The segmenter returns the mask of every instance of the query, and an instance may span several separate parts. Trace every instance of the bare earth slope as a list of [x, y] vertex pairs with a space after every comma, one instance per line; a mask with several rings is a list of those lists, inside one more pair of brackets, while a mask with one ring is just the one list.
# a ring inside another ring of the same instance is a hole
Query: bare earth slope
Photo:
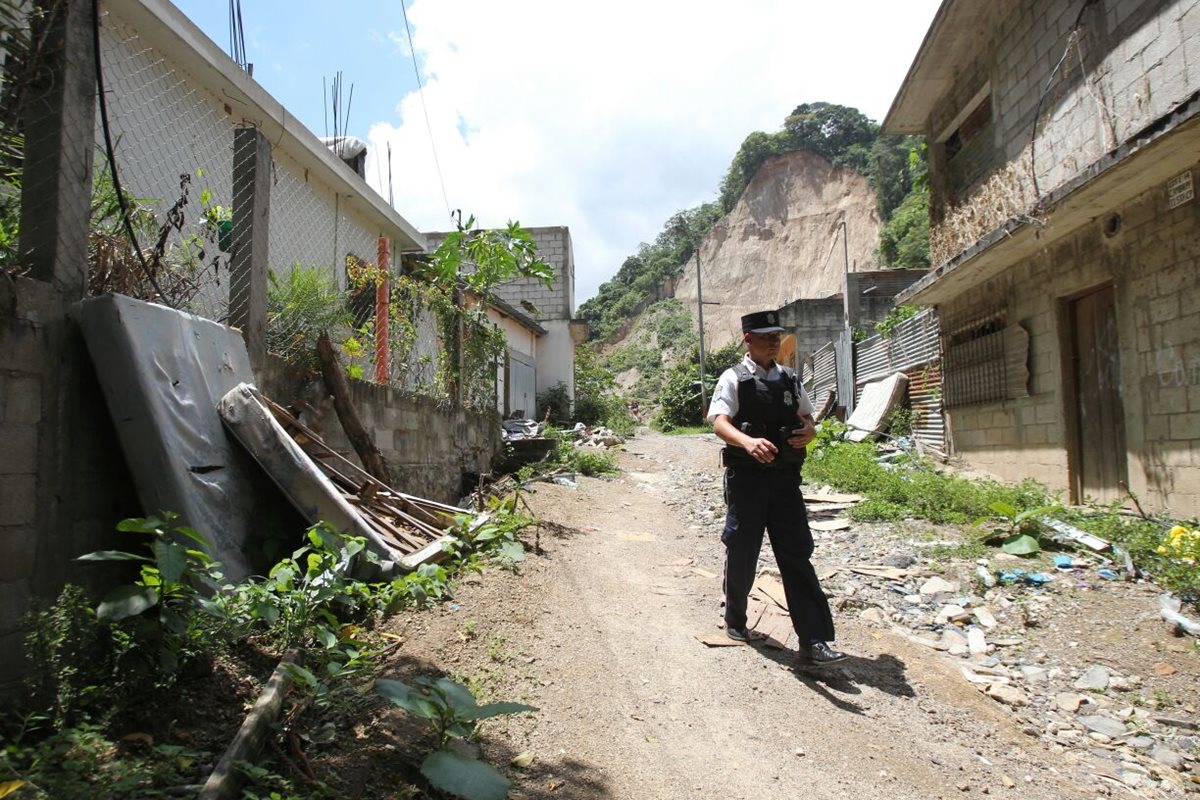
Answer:
[[[627, 472], [615, 481], [581, 478], [577, 487], [538, 484], [530, 503], [543, 518], [540, 554], [532, 554], [519, 575], [493, 571], [468, 581], [452, 605], [399, 622], [404, 654], [454, 673], [488, 700], [521, 700], [540, 707], [536, 714], [485, 723], [484, 754], [514, 777], [513, 798], [829, 798], [885, 796], [905, 800], [991, 795], [1020, 798], [1168, 797], [1159, 790], [1134, 792], [1096, 775], [1114, 769], [1099, 741], [1095, 753], [1047, 744], [1037, 712], [1003, 706], [963, 679], [955, 658], [912, 642], [896, 631], [860, 618], [855, 584], [842, 574], [828, 582], [842, 645], [854, 658], [821, 675], [793, 669], [792, 652], [745, 646], [708, 648], [695, 637], [719, 633], [721, 549], [716, 441], [710, 436], [671, 438], [649, 433], [631, 441], [621, 460]], [[1125, 638], [1139, 643], [1126, 651], [1086, 639], [1076, 654], [1093, 646], [1116, 667], [1164, 658], [1179, 670], [1172, 692], [1195, 694], [1195, 659], [1182, 648], [1149, 654], [1141, 649], [1164, 638], [1159, 625], [1130, 621]], [[817, 549], [819, 573], [843, 562], [849, 548], [824, 539]], [[1104, 609], [1109, 618], [1131, 615], [1147, 598]], [[1053, 664], [1068, 635], [1033, 645], [1048, 651]], [[535, 762], [524, 770], [507, 766], [515, 754], [532, 753]]]
[[[876, 249], [881, 225], [875, 209], [876, 198], [865, 177], [853, 170], [835, 169], [820, 155], [804, 150], [771, 157], [762, 165], [733, 210], [715, 226], [700, 246], [703, 300], [721, 304], [705, 306], [706, 338], [714, 348], [740, 338], [739, 317], [751, 311], [781, 306], [795, 300], [827, 297], [841, 291], [846, 260], [840, 238], [833, 248], [840, 221], [846, 221], [850, 269], [858, 271], [877, 267]], [[696, 309], [696, 280], [694, 259], [675, 286], [675, 295], [688, 309]]]

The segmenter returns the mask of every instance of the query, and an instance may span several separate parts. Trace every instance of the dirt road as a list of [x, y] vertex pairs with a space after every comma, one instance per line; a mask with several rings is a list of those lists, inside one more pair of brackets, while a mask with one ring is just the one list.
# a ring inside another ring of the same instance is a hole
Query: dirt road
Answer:
[[[832, 798], [877, 796], [921, 800], [989, 794], [1017, 798], [1090, 798], [1131, 792], [1114, 780], [1098, 780], [1085, 758], [1036, 738], [1016, 713], [980, 692], [947, 657], [882, 626], [870, 626], [849, 610], [835, 611], [840, 646], [854, 657], [821, 674], [793, 669], [794, 651], [753, 646], [707, 647], [697, 637], [720, 633], [720, 513], [701, 502], [701, 518], [712, 513], [712, 523], [697, 522], [695, 492], [711, 493], [719, 477], [715, 438], [666, 437], [650, 433], [631, 440], [619, 458], [625, 473], [613, 480], [580, 478], [577, 487], [538, 484], [529, 502], [544, 521], [538, 554], [531, 554], [518, 575], [492, 571], [467, 581], [453, 604], [438, 612], [410, 616], [401, 628], [409, 652], [425, 653], [489, 700], [520, 700], [539, 706], [539, 713], [486, 723], [483, 749], [491, 762], [505, 766], [519, 753], [531, 753], [535, 761], [526, 769], [506, 768], [515, 781], [512, 798]], [[818, 572], [837, 562], [837, 549], [818, 543]]]

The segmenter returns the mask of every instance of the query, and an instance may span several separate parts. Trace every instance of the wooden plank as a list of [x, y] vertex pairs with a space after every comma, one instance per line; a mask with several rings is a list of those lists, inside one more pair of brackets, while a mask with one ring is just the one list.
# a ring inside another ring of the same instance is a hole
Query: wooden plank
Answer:
[[901, 580], [910, 575], [909, 571], [905, 569], [887, 566], [862, 565], [860, 566], [852, 566], [848, 568], [850, 572], [875, 577], [884, 578], [890, 580]]

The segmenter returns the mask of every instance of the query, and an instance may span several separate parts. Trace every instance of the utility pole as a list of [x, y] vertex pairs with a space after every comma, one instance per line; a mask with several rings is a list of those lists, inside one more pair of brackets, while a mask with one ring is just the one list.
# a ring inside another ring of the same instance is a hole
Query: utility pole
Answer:
[[696, 252], [697, 274], [697, 299], [699, 334], [700, 385], [700, 393], [702, 418], [706, 416], [708, 404], [707, 400], [705, 376], [705, 356], [703, 306], [700, 251], [699, 245], [697, 245]]

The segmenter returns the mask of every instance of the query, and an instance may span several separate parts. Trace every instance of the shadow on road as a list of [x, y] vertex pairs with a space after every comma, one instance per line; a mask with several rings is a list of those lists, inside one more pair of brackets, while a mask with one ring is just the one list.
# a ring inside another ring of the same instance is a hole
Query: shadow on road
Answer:
[[905, 677], [905, 662], [892, 654], [882, 654], [874, 658], [851, 656], [842, 662], [824, 667], [814, 667], [798, 665], [796, 651], [756, 647], [756, 652], [780, 665], [791, 669], [798, 680], [840, 709], [854, 713], [863, 713], [863, 707], [841, 695], [862, 695], [862, 686], [868, 686], [894, 696], [915, 697], [915, 692]]

